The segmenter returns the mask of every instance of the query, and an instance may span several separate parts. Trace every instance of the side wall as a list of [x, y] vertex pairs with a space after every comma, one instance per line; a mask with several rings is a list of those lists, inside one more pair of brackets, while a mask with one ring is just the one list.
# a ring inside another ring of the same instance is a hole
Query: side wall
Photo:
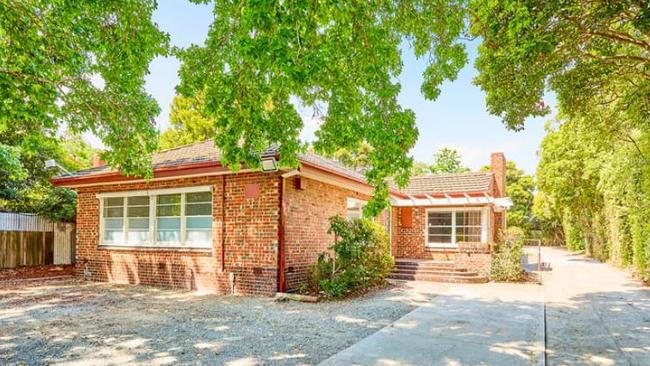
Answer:
[[[369, 196], [315, 180], [302, 177], [285, 178], [283, 206], [285, 221], [285, 278], [287, 290], [295, 290], [306, 278], [308, 267], [317, 261], [319, 254], [328, 250], [334, 241], [333, 235], [327, 234], [329, 226], [329, 218], [338, 214], [345, 217], [347, 213], [347, 198], [350, 197], [369, 201]], [[300, 189], [299, 181], [303, 180], [303, 189]]]
[[[277, 282], [278, 194], [278, 179], [276, 174], [242, 173], [234, 175], [211, 176], [160, 181], [97, 186], [78, 189], [77, 226], [77, 245], [75, 273], [79, 276], [84, 276], [84, 269], [89, 270], [91, 280], [136, 284], [157, 285], [220, 293], [251, 294], [270, 295], [276, 291]], [[96, 193], [135, 190], [187, 187], [211, 184], [213, 188], [213, 245], [211, 250], [121, 247], [117, 246], [99, 247], [99, 200]], [[259, 195], [254, 198], [245, 198], [245, 188], [247, 184], [259, 185]], [[226, 248], [222, 262], [222, 246]]]

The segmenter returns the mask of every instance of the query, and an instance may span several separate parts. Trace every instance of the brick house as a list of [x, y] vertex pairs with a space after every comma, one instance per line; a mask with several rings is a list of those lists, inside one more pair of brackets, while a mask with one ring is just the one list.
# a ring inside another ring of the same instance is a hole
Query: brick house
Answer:
[[[125, 176], [98, 161], [93, 168], [52, 179], [54, 185], [75, 189], [78, 195], [76, 257], [75, 273], [93, 280], [178, 287], [208, 292], [269, 295], [279, 291], [295, 290], [305, 278], [307, 269], [334, 241], [327, 232], [329, 217], [337, 214], [350, 217], [360, 217], [363, 204], [371, 198], [373, 187], [367, 184], [362, 174], [346, 168], [334, 161], [312, 154], [301, 154], [299, 169], [273, 169], [278, 150], [268, 149], [262, 156], [266, 172], [243, 169], [233, 173], [220, 164], [220, 154], [211, 140], [159, 152], [153, 156], [153, 179], [147, 180]], [[501, 153], [493, 156], [493, 172], [444, 176], [414, 177], [410, 186], [403, 190], [393, 189], [391, 198], [392, 208], [379, 217], [391, 234], [393, 256], [397, 258], [446, 260], [473, 265], [472, 261], [461, 256], [462, 242], [489, 243], [503, 223], [502, 214], [498, 212], [503, 205], [505, 159]]]

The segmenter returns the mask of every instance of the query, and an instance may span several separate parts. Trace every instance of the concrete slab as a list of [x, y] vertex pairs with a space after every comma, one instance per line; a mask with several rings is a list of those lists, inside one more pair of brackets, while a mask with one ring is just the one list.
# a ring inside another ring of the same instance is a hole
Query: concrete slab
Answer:
[[551, 271], [543, 271], [543, 285], [500, 284], [470, 285], [409, 282], [414, 297], [434, 299], [421, 302], [421, 306], [389, 326], [324, 361], [321, 365], [370, 365], [394, 366], [417, 365], [529, 365], [546, 363], [550, 365], [650, 365], [650, 290], [634, 279], [627, 272], [558, 248], [542, 248], [542, 261], [550, 263]]
[[389, 366], [422, 365], [508, 365], [537, 364], [543, 360], [543, 304], [541, 300], [541, 287], [533, 285], [492, 284], [486, 285], [452, 285], [414, 282], [413, 291], [438, 293], [426, 306], [419, 307], [396, 322], [325, 361], [320, 365], [384, 365]]

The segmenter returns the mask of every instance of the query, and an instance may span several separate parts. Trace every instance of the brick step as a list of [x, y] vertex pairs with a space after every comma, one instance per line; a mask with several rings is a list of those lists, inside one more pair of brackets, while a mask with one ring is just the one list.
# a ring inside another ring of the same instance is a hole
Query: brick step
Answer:
[[440, 275], [463, 276], [476, 276], [479, 274], [475, 272], [469, 272], [465, 269], [461, 270], [449, 270], [445, 269], [441, 270], [419, 269], [397, 269], [393, 272], [396, 274], [415, 275]]
[[396, 264], [395, 268], [407, 270], [435, 270], [458, 271], [466, 271], [466, 268], [456, 268], [454, 264], [449, 265], [431, 264], [411, 265], [413, 264]]
[[439, 282], [454, 283], [488, 283], [488, 277], [476, 275], [472, 276], [440, 275], [423, 275], [417, 274], [413, 275], [409, 274], [394, 274], [390, 277], [397, 280], [420, 281]]

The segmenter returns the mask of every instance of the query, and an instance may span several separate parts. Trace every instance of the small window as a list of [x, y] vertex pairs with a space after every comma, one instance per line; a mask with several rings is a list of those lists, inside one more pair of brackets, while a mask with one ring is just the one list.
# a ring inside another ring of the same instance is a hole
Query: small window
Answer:
[[347, 218], [349, 219], [358, 218], [362, 218], [363, 216], [363, 208], [367, 203], [366, 201], [358, 200], [360, 199], [351, 198], [347, 198]]

